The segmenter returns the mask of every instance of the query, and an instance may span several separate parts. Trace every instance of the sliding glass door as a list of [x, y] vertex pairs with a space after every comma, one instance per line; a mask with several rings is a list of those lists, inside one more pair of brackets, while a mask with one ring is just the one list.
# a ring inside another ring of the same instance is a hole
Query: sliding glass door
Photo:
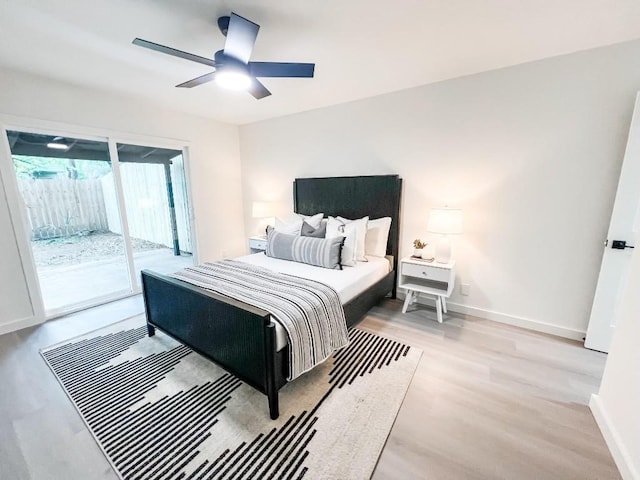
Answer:
[[170, 273], [193, 264], [191, 230], [190, 226], [184, 163], [182, 151], [118, 143], [117, 150], [124, 203], [131, 242], [135, 277], [135, 281], [139, 286], [141, 269], [149, 269], [162, 273]]
[[139, 271], [146, 268], [165, 273], [175, 271], [193, 263], [191, 229], [183, 155], [180, 150], [117, 143], [106, 139], [89, 139], [12, 130], [7, 132], [18, 192], [22, 199], [26, 228], [45, 313], [49, 317], [101, 303], [140, 291]]

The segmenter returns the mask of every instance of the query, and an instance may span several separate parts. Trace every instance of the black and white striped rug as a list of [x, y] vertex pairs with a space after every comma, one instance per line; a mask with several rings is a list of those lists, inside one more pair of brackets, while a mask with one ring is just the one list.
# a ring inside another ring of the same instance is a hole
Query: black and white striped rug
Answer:
[[58, 379], [116, 471], [124, 479], [201, 480], [222, 479], [365, 479], [370, 477], [395, 419], [422, 352], [407, 345], [358, 329], [350, 330], [351, 343], [323, 364], [285, 386], [280, 392], [280, 418], [272, 422], [269, 417], [266, 397], [195, 353], [160, 332], [154, 337], [147, 337], [143, 317], [136, 317], [43, 350], [42, 355]]

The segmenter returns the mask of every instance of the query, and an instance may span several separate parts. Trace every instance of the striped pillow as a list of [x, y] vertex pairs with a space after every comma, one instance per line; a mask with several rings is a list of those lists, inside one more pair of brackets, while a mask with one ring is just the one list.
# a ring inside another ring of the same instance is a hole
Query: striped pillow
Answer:
[[344, 238], [343, 236], [327, 239], [285, 234], [268, 227], [267, 234], [267, 246], [265, 252], [267, 256], [280, 259], [298, 262], [331, 269], [342, 269], [341, 264], [341, 255]]

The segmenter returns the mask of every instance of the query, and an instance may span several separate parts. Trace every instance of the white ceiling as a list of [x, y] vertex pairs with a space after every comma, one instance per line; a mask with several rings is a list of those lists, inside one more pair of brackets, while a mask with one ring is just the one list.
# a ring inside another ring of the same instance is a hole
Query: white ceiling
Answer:
[[[299, 0], [258, 1], [182, 0], [0, 0], [0, 66], [29, 72], [80, 85], [143, 97], [171, 108], [235, 124], [242, 124], [368, 97], [451, 78], [571, 52], [634, 39], [640, 36], [640, 3], [636, 0], [403, 0], [328, 0], [311, 2]], [[263, 79], [274, 95], [258, 101], [246, 93], [223, 90], [212, 83], [191, 89], [176, 89], [174, 85], [211, 71], [206, 67], [131, 45], [135, 36], [207, 57], [223, 47], [224, 41], [215, 20], [231, 10], [261, 25], [252, 60], [316, 62], [315, 79]]]

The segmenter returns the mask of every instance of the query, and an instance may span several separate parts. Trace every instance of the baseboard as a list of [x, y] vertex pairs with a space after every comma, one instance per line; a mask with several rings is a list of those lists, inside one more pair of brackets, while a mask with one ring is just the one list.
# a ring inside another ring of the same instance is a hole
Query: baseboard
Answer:
[[0, 335], [13, 332], [19, 330], [42, 323], [42, 320], [35, 316], [34, 316], [13, 320], [8, 323], [0, 324]]
[[640, 474], [633, 464], [630, 456], [615, 427], [611, 422], [610, 418], [601, 401], [599, 395], [593, 393], [590, 399], [589, 406], [599, 428], [602, 434], [621, 475], [624, 480], [635, 480], [640, 479]]
[[[493, 311], [447, 301], [447, 306], [448, 310], [453, 312], [470, 315], [506, 324], [523, 328], [579, 341], [583, 341], [587, 332], [546, 323], [522, 317], [515, 316]], [[418, 302], [422, 303], [423, 298], [418, 296]], [[404, 298], [404, 293], [399, 293], [400, 297]]]

